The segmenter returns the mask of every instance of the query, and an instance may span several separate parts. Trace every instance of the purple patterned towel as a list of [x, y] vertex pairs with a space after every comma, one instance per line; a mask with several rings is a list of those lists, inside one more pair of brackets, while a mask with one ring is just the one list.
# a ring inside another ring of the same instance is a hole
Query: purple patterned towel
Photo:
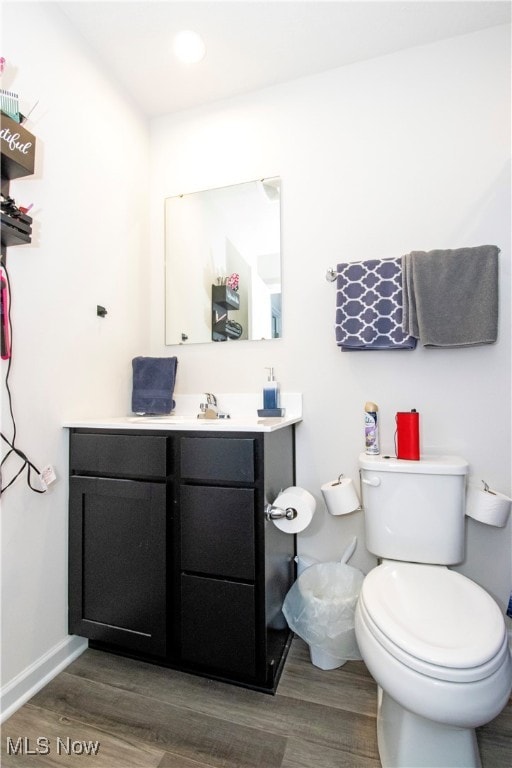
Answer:
[[344, 263], [337, 265], [336, 341], [343, 351], [362, 350], [415, 349], [417, 339], [404, 333], [402, 326], [403, 305], [402, 300], [402, 271], [401, 258], [386, 260], [376, 259], [360, 262]]

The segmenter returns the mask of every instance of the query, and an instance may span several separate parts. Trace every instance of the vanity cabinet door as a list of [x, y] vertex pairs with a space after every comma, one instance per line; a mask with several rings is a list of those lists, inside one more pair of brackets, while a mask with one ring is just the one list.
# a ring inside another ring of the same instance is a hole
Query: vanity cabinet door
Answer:
[[182, 485], [180, 491], [181, 549], [181, 569], [185, 571], [238, 579], [255, 580], [255, 556], [254, 489]]
[[224, 676], [245, 679], [256, 676], [256, 609], [254, 585], [190, 575], [182, 574], [181, 581], [181, 653], [183, 661], [204, 667]]
[[70, 481], [69, 582], [69, 632], [139, 652], [164, 656], [166, 651], [166, 488], [164, 484], [114, 479], [73, 476]]

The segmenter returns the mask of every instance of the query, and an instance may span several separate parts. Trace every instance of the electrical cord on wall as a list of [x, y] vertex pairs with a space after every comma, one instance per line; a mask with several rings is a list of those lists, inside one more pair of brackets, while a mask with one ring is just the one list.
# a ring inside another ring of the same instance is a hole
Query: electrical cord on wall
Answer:
[[40, 477], [39, 470], [29, 459], [24, 452], [19, 449], [15, 444], [16, 438], [16, 423], [14, 415], [11, 390], [9, 384], [9, 377], [11, 369], [12, 355], [13, 346], [12, 341], [12, 326], [11, 315], [12, 297], [8, 272], [5, 263], [1, 263], [7, 284], [9, 298], [8, 309], [8, 319], [9, 335], [11, 342], [6, 374], [5, 379], [5, 386], [8, 397], [9, 409], [13, 430], [12, 439], [10, 440], [0, 431], [0, 435], [3, 441], [8, 445], [9, 449], [1, 461], [0, 467], [3, 472], [4, 464], [12, 454], [22, 461], [22, 465], [16, 473], [5, 486], [1, 485], [0, 494], [9, 488], [22, 473], [27, 469], [27, 483], [30, 489], [36, 493], [44, 493], [46, 489], [37, 489], [32, 483], [32, 470]]

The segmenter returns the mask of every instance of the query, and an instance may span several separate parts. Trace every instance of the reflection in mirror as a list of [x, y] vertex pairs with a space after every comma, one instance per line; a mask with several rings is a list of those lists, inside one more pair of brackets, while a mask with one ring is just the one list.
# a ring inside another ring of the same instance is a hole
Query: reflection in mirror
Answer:
[[165, 340], [167, 345], [243, 339], [271, 339], [281, 336], [280, 180], [276, 177], [168, 198], [165, 202]]

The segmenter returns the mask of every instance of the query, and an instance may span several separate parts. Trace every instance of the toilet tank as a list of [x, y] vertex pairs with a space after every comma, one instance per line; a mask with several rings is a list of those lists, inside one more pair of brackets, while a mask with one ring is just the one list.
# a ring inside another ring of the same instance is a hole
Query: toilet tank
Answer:
[[372, 456], [362, 453], [359, 458], [362, 500], [364, 514], [367, 549], [378, 557], [413, 562], [448, 565], [462, 562], [464, 554], [465, 480], [469, 465], [463, 458], [456, 456], [427, 456], [417, 461], [400, 460], [393, 457]]

